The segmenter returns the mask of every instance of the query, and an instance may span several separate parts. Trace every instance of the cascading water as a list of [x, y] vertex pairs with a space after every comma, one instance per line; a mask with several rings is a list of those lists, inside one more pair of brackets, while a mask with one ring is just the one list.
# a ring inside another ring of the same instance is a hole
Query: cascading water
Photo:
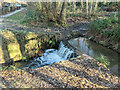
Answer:
[[31, 63], [25, 66], [28, 67], [32, 69], [38, 68], [38, 67], [46, 65], [52, 64], [56, 62], [62, 61], [68, 59], [72, 58], [71, 57], [74, 53], [74, 51], [68, 48], [64, 45], [62, 41], [61, 40], [60, 45], [58, 50], [54, 49], [47, 49], [43, 55], [42, 56], [35, 59], [30, 62]]

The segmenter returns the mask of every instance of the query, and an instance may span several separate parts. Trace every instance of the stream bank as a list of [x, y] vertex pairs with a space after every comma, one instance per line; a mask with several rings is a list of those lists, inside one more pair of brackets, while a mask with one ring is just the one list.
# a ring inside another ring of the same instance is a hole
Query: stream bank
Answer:
[[81, 51], [81, 52], [90, 56], [96, 59], [97, 60], [101, 60], [101, 62], [105, 64], [109, 69], [117, 75], [118, 75], [120, 71], [119, 68], [119, 62], [120, 54], [114, 51], [103, 46], [92, 41], [87, 39], [88, 38], [81, 37], [73, 39], [72, 39], [67, 42], [76, 49]]
[[89, 32], [88, 32], [86, 36], [86, 38], [90, 38], [91, 36], [95, 36], [94, 37], [90, 39], [92, 41], [105, 47], [111, 49], [116, 52], [120, 54], [120, 42], [119, 44], [120, 41], [115, 41], [118, 43], [109, 42], [109, 39], [104, 39], [104, 40], [100, 38], [104, 38], [104, 36], [98, 35], [96, 36], [92, 34]]

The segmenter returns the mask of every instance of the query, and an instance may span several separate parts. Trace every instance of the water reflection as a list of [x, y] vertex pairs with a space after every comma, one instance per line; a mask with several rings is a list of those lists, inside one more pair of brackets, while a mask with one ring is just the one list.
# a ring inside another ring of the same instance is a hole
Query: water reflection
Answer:
[[72, 39], [68, 41], [70, 44], [84, 53], [89, 55], [90, 56], [94, 57], [95, 58], [101, 57], [101, 55], [103, 55], [107, 57], [109, 59], [110, 63], [109, 67], [112, 72], [117, 73], [118, 73], [118, 58], [120, 58], [120, 54], [117, 53], [112, 50], [102, 46], [92, 41], [85, 39], [87, 38], [79, 37], [81, 38]]

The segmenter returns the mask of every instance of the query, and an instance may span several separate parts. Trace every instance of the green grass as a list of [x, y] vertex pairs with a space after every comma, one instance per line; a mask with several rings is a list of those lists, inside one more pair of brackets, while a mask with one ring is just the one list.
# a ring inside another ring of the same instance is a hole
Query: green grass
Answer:
[[16, 70], [19, 70], [19, 68], [17, 68], [13, 65], [9, 65], [11, 66], [4, 66], [0, 67], [0, 71], [7, 70], [14, 70], [12, 69]]
[[21, 23], [22, 21], [26, 19], [26, 10], [24, 10], [22, 11], [17, 13], [5, 19], [6, 20], [7, 20], [10, 21], [8, 20], [15, 22]]

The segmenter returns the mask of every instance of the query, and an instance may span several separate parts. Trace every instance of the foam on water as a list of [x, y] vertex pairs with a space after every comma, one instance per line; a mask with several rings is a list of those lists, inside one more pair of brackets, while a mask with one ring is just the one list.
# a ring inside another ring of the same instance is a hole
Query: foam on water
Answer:
[[75, 51], [71, 50], [64, 45], [63, 42], [60, 42], [60, 45], [58, 50], [54, 49], [47, 49], [43, 55], [42, 56], [35, 59], [29, 64], [25, 67], [28, 67], [34, 69], [39, 67], [42, 66], [52, 64], [56, 62], [59, 62], [64, 60], [69, 59], [74, 52]]

